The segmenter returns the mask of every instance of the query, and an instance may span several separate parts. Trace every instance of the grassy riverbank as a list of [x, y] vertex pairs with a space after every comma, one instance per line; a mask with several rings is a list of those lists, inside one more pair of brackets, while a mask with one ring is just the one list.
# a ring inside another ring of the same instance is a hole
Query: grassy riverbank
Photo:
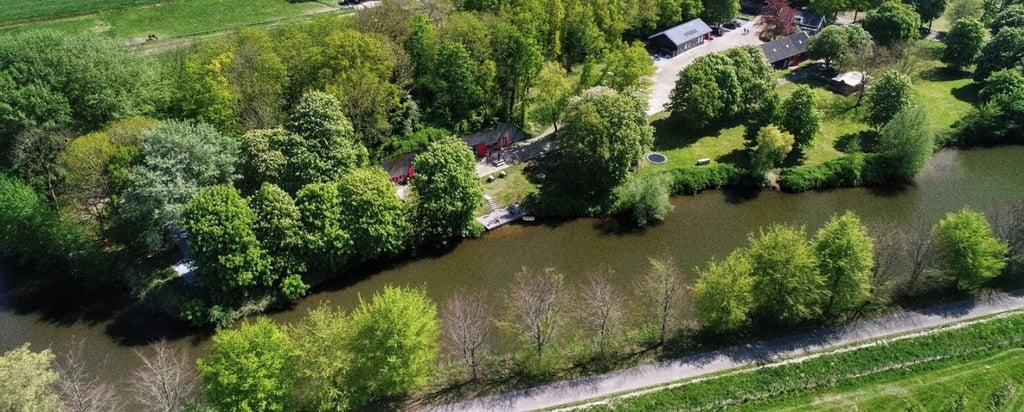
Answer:
[[1024, 315], [992, 318], [965, 326], [942, 328], [923, 335], [880, 341], [874, 344], [812, 357], [724, 374], [636, 396], [610, 400], [605, 404], [593, 406], [587, 410], [642, 411], [671, 410], [715, 410], [725, 408], [744, 410], [869, 410], [882, 409], [944, 410], [962, 405], [968, 410], [981, 410], [994, 405], [996, 410], [1018, 410], [1021, 403], [1022, 378], [1016, 372], [1024, 363]]

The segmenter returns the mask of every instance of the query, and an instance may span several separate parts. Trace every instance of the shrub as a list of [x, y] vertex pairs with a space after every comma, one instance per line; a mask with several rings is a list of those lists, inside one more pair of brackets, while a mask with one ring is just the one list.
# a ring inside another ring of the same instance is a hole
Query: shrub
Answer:
[[680, 167], [667, 170], [662, 172], [671, 176], [671, 190], [673, 194], [681, 194], [692, 195], [707, 189], [719, 189], [727, 186], [738, 185], [746, 178], [746, 174], [743, 170], [732, 165], [719, 163], [714, 165], [695, 167], [697, 166]]
[[790, 192], [800, 192], [817, 189], [860, 186], [866, 183], [863, 176], [865, 167], [875, 155], [855, 153], [830, 160], [820, 165], [814, 166], [802, 166], [786, 169], [782, 171], [778, 182], [782, 190]]
[[650, 222], [663, 220], [673, 207], [669, 199], [672, 182], [671, 177], [665, 174], [654, 174], [650, 175], [637, 177], [628, 181], [617, 189], [618, 204], [616, 208], [620, 213], [627, 214], [637, 226], [643, 227]]

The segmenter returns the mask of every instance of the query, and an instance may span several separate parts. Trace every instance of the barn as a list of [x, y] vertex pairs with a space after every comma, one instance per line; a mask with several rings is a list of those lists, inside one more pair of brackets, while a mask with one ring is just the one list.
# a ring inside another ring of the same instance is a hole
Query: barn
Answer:
[[712, 31], [710, 27], [700, 19], [694, 19], [682, 24], [652, 35], [648, 38], [647, 45], [648, 50], [655, 54], [665, 53], [669, 54], [673, 57], [697, 46], [704, 43]]
[[785, 37], [762, 44], [760, 46], [770, 64], [776, 69], [785, 69], [790, 66], [798, 64], [802, 61], [804, 52], [806, 52], [809, 40], [808, 33], [802, 31]]

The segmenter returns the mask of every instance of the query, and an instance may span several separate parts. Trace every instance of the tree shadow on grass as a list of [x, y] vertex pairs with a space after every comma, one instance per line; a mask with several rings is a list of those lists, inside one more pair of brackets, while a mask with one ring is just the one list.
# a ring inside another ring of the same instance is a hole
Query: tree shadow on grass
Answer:
[[727, 163], [742, 169], [750, 169], [750, 160], [748, 152], [746, 149], [735, 149], [728, 153], [715, 158], [716, 162], [721, 163]]
[[650, 122], [654, 129], [654, 149], [659, 150], [668, 150], [675, 149], [692, 145], [702, 138], [709, 137], [719, 136], [723, 130], [737, 125], [735, 124], [717, 124], [698, 129], [688, 123], [680, 116], [673, 114], [668, 117]]
[[977, 83], [972, 81], [972, 83], [952, 89], [951, 94], [958, 100], [968, 103], [974, 104], [978, 102], [979, 98], [979, 93], [982, 87]]

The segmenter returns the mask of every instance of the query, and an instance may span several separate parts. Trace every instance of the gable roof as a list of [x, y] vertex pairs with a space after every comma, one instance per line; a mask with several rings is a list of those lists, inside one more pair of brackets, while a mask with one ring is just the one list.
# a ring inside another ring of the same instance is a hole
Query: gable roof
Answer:
[[817, 30], [821, 29], [825, 22], [825, 17], [820, 14], [804, 10], [796, 10], [794, 14], [793, 21], [798, 23], [802, 27]]
[[807, 49], [809, 38], [808, 33], [803, 31], [766, 43], [759, 45], [771, 64], [778, 62], [805, 52]]
[[704, 22], [698, 18], [689, 21], [661, 32], [652, 35], [648, 37], [649, 40], [662, 35], [666, 36], [673, 43], [678, 46], [711, 32], [711, 28]]

